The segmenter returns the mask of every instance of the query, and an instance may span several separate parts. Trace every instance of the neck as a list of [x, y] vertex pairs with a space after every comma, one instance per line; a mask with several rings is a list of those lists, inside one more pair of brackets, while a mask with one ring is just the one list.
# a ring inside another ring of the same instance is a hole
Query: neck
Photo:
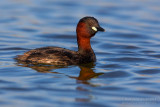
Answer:
[[93, 51], [90, 44], [90, 38], [86, 38], [80, 37], [78, 35], [77, 39], [78, 47], [78, 52], [92, 52]]

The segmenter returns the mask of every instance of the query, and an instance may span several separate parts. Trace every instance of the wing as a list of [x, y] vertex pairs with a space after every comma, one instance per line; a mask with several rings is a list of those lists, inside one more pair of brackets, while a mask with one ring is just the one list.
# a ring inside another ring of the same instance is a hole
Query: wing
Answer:
[[32, 50], [31, 50], [27, 52], [23, 54], [25, 55], [19, 55], [16, 59], [20, 61], [27, 62], [35, 64], [47, 64], [62, 65], [66, 65], [75, 64], [77, 62], [78, 58], [78, 54], [77, 52], [62, 48], [56, 47], [42, 47], [44, 48], [39, 48]]

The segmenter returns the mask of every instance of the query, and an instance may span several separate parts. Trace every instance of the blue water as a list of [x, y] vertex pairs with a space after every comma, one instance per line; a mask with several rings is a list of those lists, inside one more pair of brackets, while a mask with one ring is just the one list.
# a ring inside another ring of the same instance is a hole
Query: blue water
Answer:
[[[59, 107], [63, 106], [68, 107], [80, 107], [84, 106], [89, 107], [93, 106], [100, 107], [159, 107], [160, 103], [160, 23], [160, 0], [121, 0], [117, 1], [113, 0], [81, 0], [77, 1], [73, 0], [3, 0], [0, 4], [0, 84], [0, 106], [5, 107]], [[95, 37], [92, 40], [92, 47], [95, 52], [98, 61], [93, 65], [69, 66], [65, 67], [45, 66], [30, 66], [17, 63], [14, 59], [16, 55], [19, 55], [31, 49], [48, 46], [55, 46], [62, 47], [77, 51], [76, 35], [75, 31], [77, 22], [84, 16], [93, 16], [99, 20], [101, 26], [106, 29], [106, 33], [97, 33]]]

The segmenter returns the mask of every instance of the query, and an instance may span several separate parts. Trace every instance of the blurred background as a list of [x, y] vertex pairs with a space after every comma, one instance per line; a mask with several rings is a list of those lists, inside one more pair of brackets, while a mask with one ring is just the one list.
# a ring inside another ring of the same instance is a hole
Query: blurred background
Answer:
[[[55, 107], [59, 106], [80, 107], [84, 106], [115, 107], [149, 107], [151, 106], [158, 107], [160, 103], [160, 49], [160, 0], [82, 0], [78, 1], [72, 0], [3, 0], [0, 4], [0, 97], [0, 105], [4, 107], [10, 106], [15, 107], [21, 106], [26, 107]], [[106, 29], [106, 33], [97, 33], [93, 39], [92, 37], [92, 47], [95, 52], [97, 58], [97, 62], [91, 65], [69, 66], [65, 67], [45, 66], [39, 66], [20, 64], [13, 58], [31, 49], [48, 46], [55, 46], [62, 47], [76, 51], [77, 50], [76, 31], [76, 26], [79, 20], [85, 16], [92, 16], [98, 19], [101, 26]]]

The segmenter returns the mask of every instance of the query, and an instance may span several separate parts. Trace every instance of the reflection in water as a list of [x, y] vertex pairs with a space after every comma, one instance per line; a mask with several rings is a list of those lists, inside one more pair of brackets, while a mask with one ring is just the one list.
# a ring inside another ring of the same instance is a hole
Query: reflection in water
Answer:
[[[88, 82], [89, 79], [90, 81], [90, 79], [98, 77], [100, 75], [105, 74], [103, 73], [95, 73], [93, 69], [95, 66], [95, 64], [93, 63], [88, 63], [90, 64], [79, 65], [80, 71], [80, 72], [78, 77], [71, 76], [64, 74], [70, 78], [72, 78], [76, 79], [78, 84], [79, 84], [79, 83], [88, 85], [94, 87], [98, 86], [97, 85], [93, 83]], [[53, 72], [53, 69], [66, 68], [68, 67], [66, 66], [62, 66], [46, 65], [33, 65], [22, 63], [24, 64], [17, 63], [18, 66], [27, 67], [31, 68], [39, 72], [44, 73], [52, 73], [56, 74], [54, 73], [61, 74], [57, 72]], [[76, 90], [82, 94], [84, 94], [85, 98], [83, 97], [79, 98], [79, 96], [76, 96], [75, 101], [78, 102], [87, 102], [91, 101], [94, 97], [90, 92], [89, 90], [82, 86], [78, 86], [77, 85]]]
[[79, 80], [84, 80], [82, 81], [87, 80], [88, 80], [92, 78], [94, 78], [104, 73], [96, 73], [90, 68], [80, 66], [81, 70], [78, 78], [76, 79]]
[[[67, 75], [67, 76], [71, 78], [75, 78], [77, 81], [77, 83], [80, 83], [89, 84], [87, 80], [91, 80], [90, 79], [98, 77], [98, 76], [104, 74], [102, 73], [95, 73], [93, 70], [93, 69], [95, 66], [95, 64], [94, 63], [91, 63], [87, 64], [79, 65], [80, 71], [79, 76], [77, 77], [75, 77]], [[54, 72], [51, 70], [56, 69], [63, 68], [67, 68], [67, 66], [62, 66], [46, 65], [36, 65], [23, 63], [21, 64], [22, 63], [17, 63], [18, 66], [27, 67], [31, 68], [39, 72], [44, 73], [56, 73], [61, 74], [57, 72]]]

